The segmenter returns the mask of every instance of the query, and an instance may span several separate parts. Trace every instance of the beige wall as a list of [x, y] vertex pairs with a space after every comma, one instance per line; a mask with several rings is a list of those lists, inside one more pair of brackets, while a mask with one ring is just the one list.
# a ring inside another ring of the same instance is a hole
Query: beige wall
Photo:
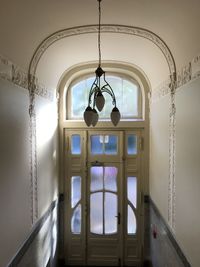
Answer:
[[159, 101], [152, 103], [151, 107], [150, 124], [151, 122], [150, 137], [150, 193], [151, 197], [156, 204], [160, 211], [163, 217], [167, 220], [167, 202], [168, 186], [169, 164], [169, 96], [166, 96]]
[[[32, 229], [31, 216], [32, 203], [31, 202], [31, 190], [30, 163], [30, 136], [29, 127], [30, 123], [28, 110], [29, 108], [29, 99], [28, 90], [15, 85], [12, 83], [4, 80], [0, 80], [0, 209], [1, 213], [0, 220], [0, 267], [5, 267], [15, 255], [21, 246], [28, 237]], [[36, 97], [37, 135], [37, 162], [38, 168], [37, 172], [38, 184], [38, 205], [39, 215], [38, 219], [46, 212], [52, 202], [57, 196], [57, 161], [56, 157], [57, 151], [57, 136], [55, 131], [57, 126], [56, 111], [56, 104], [41, 97]], [[39, 255], [37, 250], [33, 250], [29, 256], [36, 259]], [[38, 242], [42, 237], [38, 236], [37, 238]], [[40, 258], [43, 256], [40, 252]]]
[[0, 266], [5, 267], [9, 261], [14, 255], [19, 247], [26, 237], [31, 227], [31, 219], [30, 200], [29, 196], [30, 192], [29, 161], [29, 117], [27, 112], [29, 103], [28, 91], [12, 84], [12, 83], [0, 80], [0, 209], [1, 213], [0, 220]]
[[[200, 104], [199, 106], [200, 93], [199, 89], [200, 85], [200, 79], [198, 78], [177, 89], [176, 96], [176, 133], [175, 142], [176, 142], [175, 171], [175, 237], [192, 267], [199, 267], [200, 259], [200, 215], [199, 211], [200, 195], [200, 178], [199, 180], [200, 166], [199, 162], [200, 156], [200, 144], [199, 140], [200, 134]], [[168, 197], [169, 163], [169, 96], [165, 96], [151, 105], [151, 133], [150, 172], [150, 195], [167, 223]]]
[[176, 106], [177, 110], [176, 119], [176, 219], [176, 236], [179, 243], [191, 263], [192, 267], [199, 267], [200, 263], [200, 214], [199, 210], [200, 196], [200, 89], [200, 78], [187, 84], [178, 90], [176, 96]]
[[58, 157], [57, 144], [58, 143], [57, 136], [57, 112], [56, 103], [43, 98], [39, 96], [36, 96], [36, 123], [37, 157], [37, 164], [38, 186], [38, 200], [39, 216], [43, 215], [48, 208], [51, 202], [56, 198], [58, 194], [57, 190], [58, 186], [57, 162]]

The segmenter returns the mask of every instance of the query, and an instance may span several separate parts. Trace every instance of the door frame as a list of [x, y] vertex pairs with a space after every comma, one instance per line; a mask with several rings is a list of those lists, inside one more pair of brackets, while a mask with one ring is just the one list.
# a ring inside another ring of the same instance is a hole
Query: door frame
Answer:
[[[144, 129], [142, 128], [137, 128], [135, 129], [115, 129], [117, 130], [109, 129], [105, 129], [104, 133], [108, 131], [109, 133], [112, 132], [118, 132], [122, 131], [123, 133], [123, 145], [122, 143], [123, 154], [124, 156], [125, 144], [125, 132], [140, 132], [140, 136], [141, 136], [139, 144], [138, 144], [142, 149], [141, 151], [141, 161], [142, 159], [141, 170], [144, 165], [144, 147], [142, 148], [142, 141], [144, 137]], [[84, 133], [83, 136], [84, 140], [87, 145], [87, 149], [89, 149], [89, 145], [88, 138], [89, 134], [86, 134], [86, 132], [100, 132], [95, 129], [87, 130], [84, 128], [82, 129], [66, 129], [64, 130], [68, 133], [66, 134], [75, 133]], [[141, 194], [140, 198], [141, 210], [140, 217], [142, 226], [144, 222], [143, 206], [143, 202], [142, 198], [143, 194], [144, 173], [142, 170], [141, 175]], [[69, 209], [69, 201], [70, 203], [69, 194], [69, 188], [66, 188], [66, 182], [65, 184], [65, 189], [64, 218], [66, 215], [66, 209]], [[140, 232], [141, 240], [141, 259], [143, 256], [143, 243], [144, 229], [141, 229], [141, 234]], [[87, 225], [86, 216], [84, 216], [83, 222], [84, 226], [83, 229], [86, 237], [87, 229], [86, 230]], [[84, 260], [84, 262], [85, 266], [87, 264], [86, 259], [87, 253], [86, 249], [85, 249], [82, 260]], [[65, 224], [63, 227], [65, 236], [69, 236], [69, 232], [66, 229]], [[86, 184], [84, 184], [82, 193], [86, 192], [87, 187]], [[65, 246], [64, 255], [66, 255], [66, 247], [68, 247], [66, 243], [66, 239], [64, 240]], [[85, 166], [83, 166], [85, 174], [86, 176], [86, 172], [88, 167], [85, 163]], [[80, 265], [83, 264], [83, 262], [77, 262], [76, 265]], [[88, 160], [87, 156], [85, 156], [85, 162], [89, 161]], [[123, 249], [121, 250], [121, 257], [124, 253]], [[84, 201], [86, 204], [86, 199], [84, 195], [83, 193]], [[125, 167], [123, 171], [123, 177], [125, 174]], [[81, 240], [86, 244], [87, 240]], [[124, 265], [123, 261], [121, 261], [120, 265]], [[67, 173], [64, 173], [64, 177], [66, 177]], [[81, 149], [86, 149], [86, 145], [85, 146]], [[121, 234], [124, 235], [124, 232], [123, 234], [121, 230]], [[68, 223], [68, 229], [69, 227], [69, 221]], [[102, 128], [100, 131], [102, 132]], [[68, 146], [70, 145], [68, 142]], [[121, 226], [123, 229], [125, 228]], [[68, 264], [70, 263], [68, 260]], [[65, 140], [64, 143], [62, 144], [65, 144]], [[124, 194], [124, 192], [121, 193]], [[64, 135], [65, 137], [65, 132]], [[65, 156], [66, 158], [66, 153]], [[65, 163], [66, 165], [66, 160]], [[140, 227], [143, 228], [145, 227]]]

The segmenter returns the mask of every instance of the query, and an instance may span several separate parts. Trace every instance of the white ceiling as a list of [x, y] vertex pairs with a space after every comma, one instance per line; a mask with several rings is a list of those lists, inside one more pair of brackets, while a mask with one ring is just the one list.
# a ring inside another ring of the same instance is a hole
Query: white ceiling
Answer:
[[[9, 0], [0, 0], [0, 53], [27, 71], [32, 56], [39, 44], [49, 35], [59, 30], [76, 26], [95, 24], [98, 23], [97, 0], [19, 0], [15, 1]], [[102, 24], [116, 24], [134, 26], [145, 28], [160, 36], [168, 46], [174, 57], [178, 69], [186, 64], [195, 56], [200, 52], [200, 36], [199, 32], [200, 18], [199, 14], [200, 8], [200, 0], [129, 0], [102, 0]], [[152, 87], [154, 87], [165, 79], [169, 74], [166, 62], [159, 49], [149, 41], [138, 37], [119, 34], [108, 34], [104, 33], [102, 36], [102, 57], [104, 61], [113, 60], [131, 63], [138, 66], [145, 72], [151, 83]], [[98, 56], [96, 34], [85, 34], [64, 39], [57, 42], [48, 48], [42, 57], [38, 65], [37, 74], [42, 82], [47, 86], [55, 88], [62, 73], [67, 69], [77, 64], [96, 60]]]

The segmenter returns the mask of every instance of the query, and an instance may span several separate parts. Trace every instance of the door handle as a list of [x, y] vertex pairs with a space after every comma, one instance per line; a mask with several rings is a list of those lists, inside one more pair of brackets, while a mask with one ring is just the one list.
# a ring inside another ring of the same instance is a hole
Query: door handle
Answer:
[[121, 221], [121, 215], [119, 211], [118, 214], [119, 215], [114, 216], [117, 218], [118, 224], [119, 225]]
[[104, 163], [97, 161], [91, 162], [91, 165], [94, 166], [103, 166], [104, 164]]

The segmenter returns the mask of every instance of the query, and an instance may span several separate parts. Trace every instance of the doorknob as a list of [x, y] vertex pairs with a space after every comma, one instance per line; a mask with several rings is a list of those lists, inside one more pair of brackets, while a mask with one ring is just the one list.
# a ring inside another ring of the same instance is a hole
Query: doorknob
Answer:
[[121, 220], [121, 215], [119, 211], [118, 213], [119, 214], [115, 216], [117, 219], [119, 225]]

